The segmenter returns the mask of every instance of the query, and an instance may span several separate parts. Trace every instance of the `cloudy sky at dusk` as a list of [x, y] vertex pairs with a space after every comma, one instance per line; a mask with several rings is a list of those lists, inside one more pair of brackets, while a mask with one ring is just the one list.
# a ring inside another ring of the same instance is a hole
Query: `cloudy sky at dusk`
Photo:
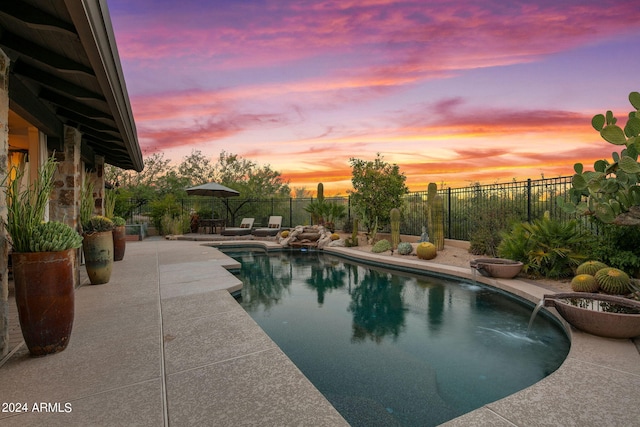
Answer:
[[214, 161], [222, 150], [278, 169], [291, 186], [312, 189], [322, 181], [328, 195], [351, 188], [349, 157], [371, 160], [379, 151], [386, 162], [399, 164], [411, 190], [424, 190], [430, 181], [456, 188], [474, 182], [489, 183], [570, 175], [575, 161], [592, 164], [595, 159], [609, 158], [612, 150], [589, 125], [592, 115], [611, 109], [623, 124], [631, 107], [627, 99], [629, 92], [640, 90], [640, 1], [586, 0], [480, 0], [472, 3], [455, 0], [211, 0], [107, 0], [143, 152], [146, 156], [157, 151], [177, 163], [196, 149]]

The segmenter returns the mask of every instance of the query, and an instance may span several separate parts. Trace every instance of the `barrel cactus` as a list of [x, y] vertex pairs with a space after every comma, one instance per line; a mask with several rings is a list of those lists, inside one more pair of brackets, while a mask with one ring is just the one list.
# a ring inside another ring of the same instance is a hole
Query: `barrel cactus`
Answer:
[[591, 260], [583, 263], [578, 266], [576, 270], [576, 275], [588, 274], [593, 276], [598, 271], [604, 268], [607, 268], [608, 266], [602, 262], [593, 260]]
[[89, 221], [82, 224], [84, 233], [88, 233], [103, 232], [112, 230], [114, 227], [113, 221], [105, 216], [96, 215], [91, 217]]
[[421, 242], [416, 249], [416, 253], [419, 259], [430, 260], [437, 256], [437, 249], [435, 245], [431, 243], [427, 242]]
[[397, 250], [400, 255], [408, 255], [412, 253], [413, 251], [413, 246], [408, 242], [400, 242], [397, 247]]
[[630, 279], [628, 275], [619, 269], [608, 267], [600, 270], [595, 274], [595, 278], [599, 285], [600, 289], [607, 294], [622, 295], [628, 293]]
[[572, 279], [571, 283], [571, 287], [573, 291], [578, 292], [584, 292], [593, 293], [598, 291], [599, 287], [598, 283], [593, 275], [589, 274], [578, 274]]
[[374, 253], [380, 253], [391, 250], [391, 244], [388, 240], [384, 239], [382, 239], [374, 244], [371, 251]]
[[330, 236], [330, 239], [333, 241], [338, 240], [340, 239], [340, 235], [336, 233], [332, 233]]

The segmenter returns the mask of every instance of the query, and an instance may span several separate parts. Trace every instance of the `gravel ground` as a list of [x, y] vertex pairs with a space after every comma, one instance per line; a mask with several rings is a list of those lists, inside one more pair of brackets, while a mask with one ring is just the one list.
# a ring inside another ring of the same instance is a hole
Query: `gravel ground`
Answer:
[[[433, 261], [438, 263], [460, 267], [469, 267], [471, 260], [478, 258], [486, 258], [486, 256], [473, 255], [463, 248], [445, 245], [444, 249], [438, 252], [437, 256]], [[531, 279], [521, 273], [517, 278], [557, 292], [571, 292], [570, 280], [557, 281], [546, 279]], [[366, 245], [352, 248], [364, 251], [371, 251], [371, 245]], [[381, 254], [392, 257], [403, 257], [396, 253], [386, 252]], [[414, 248], [418, 245], [414, 243]], [[416, 256], [414, 252], [411, 256]]]

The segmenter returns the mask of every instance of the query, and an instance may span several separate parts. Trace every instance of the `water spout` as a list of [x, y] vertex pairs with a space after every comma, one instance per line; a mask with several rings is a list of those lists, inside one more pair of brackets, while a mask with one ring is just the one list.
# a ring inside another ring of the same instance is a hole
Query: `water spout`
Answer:
[[539, 311], [544, 305], [544, 298], [542, 298], [536, 306], [533, 311], [528, 324], [527, 332], [527, 336], [529, 335], [533, 322], [536, 316]]

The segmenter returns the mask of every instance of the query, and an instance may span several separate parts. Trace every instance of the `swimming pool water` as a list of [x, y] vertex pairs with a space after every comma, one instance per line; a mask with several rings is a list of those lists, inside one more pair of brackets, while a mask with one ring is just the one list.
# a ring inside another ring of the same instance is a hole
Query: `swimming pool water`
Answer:
[[389, 271], [355, 264], [334, 256], [317, 252], [286, 252], [268, 253], [264, 251], [224, 252], [241, 262], [240, 277], [244, 284], [240, 301], [243, 307], [352, 426], [398, 425], [407, 426], [427, 426], [439, 424], [525, 388], [555, 371], [565, 359], [569, 349], [569, 340], [558, 323], [546, 316], [538, 315], [528, 335], [527, 328], [533, 307], [492, 288], [459, 280]]

